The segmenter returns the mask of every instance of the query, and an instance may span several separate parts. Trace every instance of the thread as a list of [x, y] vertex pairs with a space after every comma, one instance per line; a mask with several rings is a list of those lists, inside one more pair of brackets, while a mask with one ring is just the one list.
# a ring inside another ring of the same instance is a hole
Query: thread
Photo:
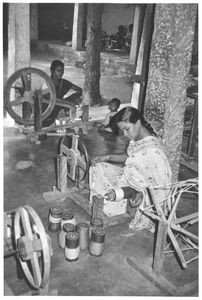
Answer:
[[76, 221], [73, 213], [70, 209], [64, 209], [62, 213], [61, 220], [61, 228], [64, 224], [69, 223], [73, 223], [71, 224], [76, 225]]
[[79, 239], [79, 233], [77, 232], [68, 232], [65, 237], [65, 256], [68, 261], [73, 261], [78, 260], [80, 252]]
[[61, 248], [65, 248], [65, 238], [67, 233], [70, 232], [71, 232], [75, 231], [75, 226], [71, 223], [67, 223], [63, 225], [61, 230], [59, 233], [58, 238], [59, 245]]
[[138, 193], [134, 188], [130, 187], [121, 187], [123, 188], [113, 189], [109, 190], [104, 196], [107, 201], [119, 201], [125, 199], [133, 199], [137, 194]]
[[90, 238], [89, 247], [89, 253], [94, 256], [101, 256], [103, 253], [105, 245], [104, 243], [105, 237], [105, 232], [104, 228], [94, 228], [92, 231], [91, 240]]
[[50, 207], [49, 214], [49, 230], [53, 232], [56, 232], [60, 230], [61, 226], [61, 219], [62, 211], [62, 207], [56, 206], [51, 208]]
[[91, 239], [92, 230], [95, 228], [103, 228], [104, 224], [102, 218], [96, 217], [92, 218], [90, 221], [89, 236]]
[[77, 226], [77, 231], [79, 234], [79, 242], [80, 248], [81, 250], [86, 249], [88, 249], [89, 241], [89, 225], [86, 223], [79, 223]]

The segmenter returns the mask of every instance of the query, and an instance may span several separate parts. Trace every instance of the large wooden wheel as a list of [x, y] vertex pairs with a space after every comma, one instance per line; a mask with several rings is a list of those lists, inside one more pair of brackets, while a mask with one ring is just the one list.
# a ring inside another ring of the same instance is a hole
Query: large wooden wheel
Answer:
[[28, 206], [24, 206], [17, 209], [14, 219], [14, 233], [16, 246], [16, 250], [20, 250], [19, 251], [18, 257], [23, 270], [27, 279], [32, 286], [37, 289], [45, 287], [47, 283], [49, 278], [50, 268], [50, 249], [47, 236], [42, 223], [39, 217], [32, 207]]
[[43, 89], [48, 96], [48, 99], [44, 98], [43, 100], [47, 105], [45, 109], [41, 115], [41, 122], [48, 117], [52, 111], [55, 105], [56, 99], [56, 94], [54, 85], [49, 76], [44, 72], [38, 69], [34, 68], [25, 68], [17, 71], [9, 78], [5, 86], [4, 91], [4, 103], [5, 107], [9, 114], [17, 123], [25, 125], [34, 125], [34, 111], [33, 113], [34, 103], [35, 91]]
[[[176, 213], [179, 202], [184, 202], [187, 196], [188, 202], [193, 196], [198, 202], [198, 178], [194, 178], [174, 183], [169, 186], [165, 186], [150, 188], [149, 193], [152, 198], [154, 204], [151, 212], [151, 206], [147, 208], [148, 207], [141, 208], [142, 213], [151, 218], [159, 222], [156, 243], [154, 263], [154, 269], [159, 272], [159, 270], [162, 265], [163, 254], [175, 253], [182, 268], [185, 269], [189, 263], [197, 259], [198, 259], [198, 237], [197, 233], [198, 229], [193, 230], [193, 224], [197, 228], [198, 218], [198, 211], [194, 211], [188, 215], [183, 213], [180, 217]], [[168, 190], [168, 196], [159, 203], [155, 198], [155, 190]], [[162, 207], [169, 207], [169, 211], [165, 213]], [[168, 236], [169, 243], [165, 245]], [[166, 204], [165, 206], [161, 204]]]
[[64, 136], [61, 141], [60, 148], [60, 154], [66, 156], [67, 158], [67, 175], [71, 180], [75, 182], [79, 182], [83, 181], [87, 174], [89, 169], [89, 160], [86, 148], [79, 138], [79, 136], [71, 133]]

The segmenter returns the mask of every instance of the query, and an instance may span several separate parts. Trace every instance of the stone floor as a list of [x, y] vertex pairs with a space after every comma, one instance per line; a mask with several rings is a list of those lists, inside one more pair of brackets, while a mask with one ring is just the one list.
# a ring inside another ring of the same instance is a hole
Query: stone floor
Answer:
[[[90, 216], [69, 197], [62, 202], [48, 202], [44, 200], [43, 193], [50, 191], [56, 184], [55, 163], [60, 137], [56, 136], [49, 136], [47, 140], [38, 145], [32, 143], [16, 128], [4, 128], [4, 211], [12, 210], [27, 204], [33, 207], [41, 219], [46, 231], [52, 239], [53, 253], [51, 265], [49, 293], [53, 295], [70, 296], [170, 296], [169, 290], [161, 290], [128, 264], [127, 258], [136, 257], [144, 267], [147, 262], [151, 265], [153, 254], [155, 236], [146, 230], [135, 232], [128, 228], [128, 223], [107, 228], [106, 233], [105, 249], [103, 255], [99, 257], [92, 257], [87, 250], [82, 250], [78, 262], [70, 263], [65, 260], [64, 253], [58, 244], [57, 233], [51, 233], [48, 229], [48, 210], [53, 205], [58, 204], [72, 209], [76, 218], [77, 222], [90, 220]], [[190, 290], [189, 282], [194, 281], [197, 288], [198, 284], [198, 261], [192, 262], [184, 271], [180, 266], [175, 256], [171, 254], [165, 258], [161, 274], [174, 285], [186, 296], [198, 296], [197, 289]], [[102, 75], [101, 80], [101, 91], [107, 100], [117, 96], [121, 99], [130, 100], [132, 88], [128, 78], [120, 76]], [[31, 290], [13, 256], [4, 260], [4, 279], [9, 285], [15, 295], [20, 295]], [[97, 136], [97, 142], [94, 138], [94, 134], [87, 139], [88, 146], [96, 151], [110, 151], [114, 150], [115, 141], [113, 137], [106, 133]], [[32, 66], [42, 69], [49, 74], [49, 66], [54, 55], [39, 56], [33, 53], [32, 58]], [[69, 66], [65, 70], [68, 79], [82, 86], [84, 78], [84, 73], [81, 68]], [[198, 170], [182, 164], [180, 168], [179, 180], [184, 180], [198, 176]], [[180, 205], [180, 211], [187, 213], [194, 210], [198, 210], [198, 201], [194, 199], [187, 199]], [[30, 161], [30, 167], [19, 169], [17, 163], [21, 161]], [[6, 79], [6, 67], [3, 73]], [[118, 146], [123, 147], [123, 143]]]

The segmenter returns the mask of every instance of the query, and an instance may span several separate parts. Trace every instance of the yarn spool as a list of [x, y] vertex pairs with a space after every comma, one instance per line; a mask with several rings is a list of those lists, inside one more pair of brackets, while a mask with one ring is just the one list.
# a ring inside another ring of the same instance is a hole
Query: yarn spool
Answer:
[[56, 232], [60, 230], [61, 228], [61, 221], [62, 211], [62, 207], [56, 206], [51, 208], [50, 207], [49, 214], [49, 230], [53, 232]]
[[70, 209], [64, 209], [62, 213], [61, 220], [61, 229], [63, 225], [67, 223], [73, 223], [71, 224], [76, 225], [76, 221], [73, 213]]
[[92, 218], [90, 222], [89, 235], [90, 239], [91, 238], [92, 230], [95, 228], [103, 228], [104, 224], [102, 219], [98, 217], [94, 217], [96, 218]]
[[75, 230], [75, 226], [71, 223], [67, 223], [63, 225], [61, 231], [59, 232], [58, 239], [59, 245], [61, 248], [65, 248], [65, 238], [67, 233], [70, 232], [76, 231]]
[[86, 249], [88, 249], [89, 241], [89, 225], [86, 223], [79, 223], [77, 226], [77, 231], [79, 234], [79, 242], [80, 248], [81, 250]]
[[130, 187], [121, 187], [123, 188], [112, 189], [108, 191], [105, 195], [105, 199], [109, 201], [120, 201], [124, 199], [129, 199], [134, 198], [137, 194], [138, 193], [134, 188]]
[[67, 260], [71, 262], [74, 261], [78, 260], [80, 252], [79, 239], [79, 233], [77, 232], [69, 232], [66, 234], [65, 241], [65, 256]]
[[89, 253], [94, 256], [101, 256], [103, 254], [104, 248], [105, 232], [104, 228], [94, 228], [92, 231], [91, 240], [90, 238], [89, 247]]

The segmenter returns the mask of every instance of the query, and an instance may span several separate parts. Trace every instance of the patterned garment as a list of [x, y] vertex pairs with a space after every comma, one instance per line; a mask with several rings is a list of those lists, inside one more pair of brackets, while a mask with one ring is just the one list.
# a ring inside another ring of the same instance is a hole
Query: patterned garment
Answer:
[[[108, 190], [126, 186], [130, 186], [143, 193], [143, 200], [139, 208], [144, 208], [152, 205], [147, 192], [147, 188], [150, 188], [158, 186], [166, 186], [170, 184], [172, 180], [172, 175], [169, 163], [164, 153], [161, 140], [153, 136], [149, 136], [139, 141], [130, 141], [127, 150], [128, 157], [123, 168], [106, 162], [98, 163], [95, 166], [91, 166], [89, 174], [90, 198], [91, 203], [93, 195], [98, 194], [104, 196]], [[134, 218], [128, 227], [138, 230], [146, 228], [154, 232], [154, 224], [145, 216], [138, 209]], [[159, 203], [166, 198], [167, 191], [163, 190], [154, 190], [155, 198]], [[164, 202], [162, 202], [163, 209], [166, 210]]]

